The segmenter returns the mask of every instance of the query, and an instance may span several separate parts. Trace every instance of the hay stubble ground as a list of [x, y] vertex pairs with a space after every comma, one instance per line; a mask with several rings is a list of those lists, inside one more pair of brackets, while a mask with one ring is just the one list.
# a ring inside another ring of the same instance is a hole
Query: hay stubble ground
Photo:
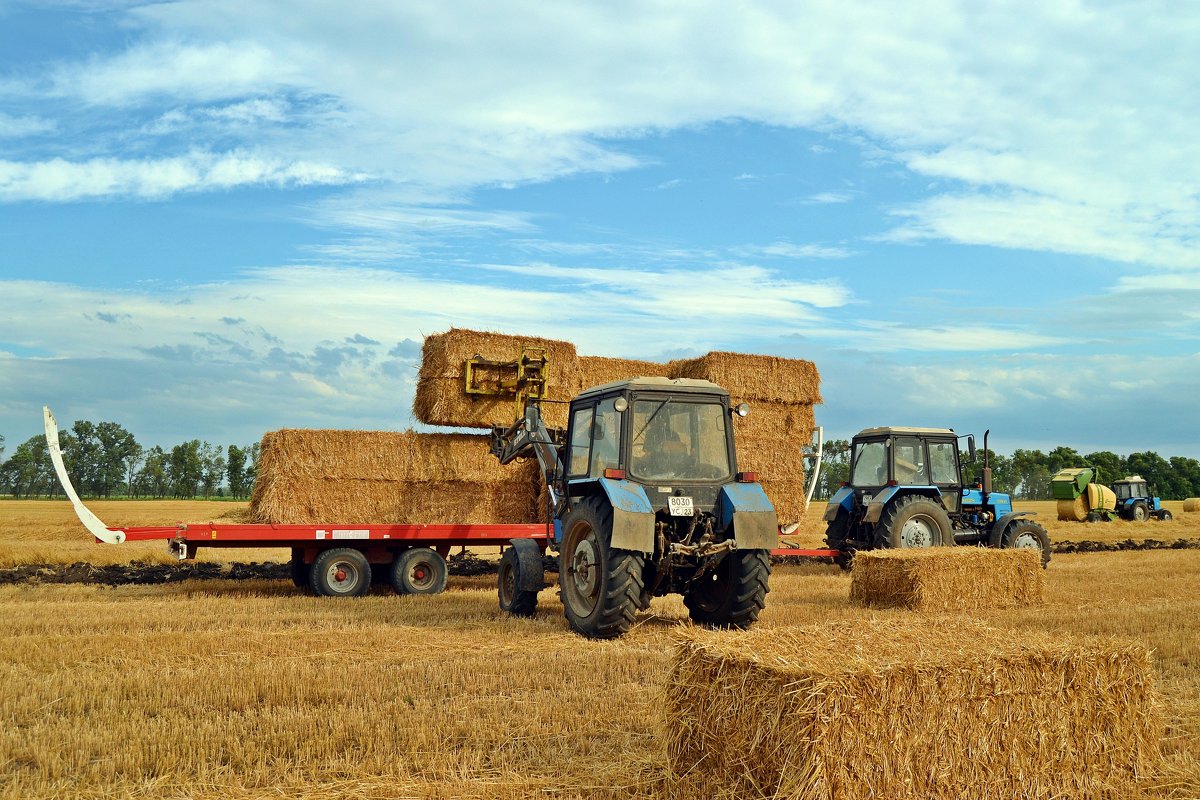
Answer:
[[[660, 687], [672, 633], [688, 623], [679, 598], [658, 598], [629, 636], [615, 643], [588, 642], [568, 633], [554, 590], [543, 591], [538, 616], [526, 622], [499, 615], [491, 578], [458, 578], [444, 595], [411, 599], [378, 593], [359, 600], [327, 600], [297, 595], [286, 581], [200, 581], [154, 586], [15, 585], [0, 591], [0, 797], [627, 797], [659, 794], [663, 767]], [[1146, 789], [1154, 797], [1200, 797], [1200, 550], [1055, 555], [1046, 578], [1046, 606], [980, 613], [991, 624], [1025, 629], [1132, 636], [1153, 647], [1169, 725], [1164, 769]], [[141, 558], [162, 544], [110, 547], [89, 544], [64, 503], [0, 503], [0, 556], [12, 564], [27, 556]], [[784, 627], [912, 614], [905, 611], [868, 611], [848, 605], [849, 576], [830, 566], [777, 567], [762, 625]], [[159, 507], [145, 502], [95, 506], [103, 519], [142, 524], [211, 519], [239, 510], [230, 504]], [[1171, 536], [1194, 538], [1200, 533], [1200, 515], [1179, 515]], [[211, 558], [284, 557], [277, 551], [210, 553]]]

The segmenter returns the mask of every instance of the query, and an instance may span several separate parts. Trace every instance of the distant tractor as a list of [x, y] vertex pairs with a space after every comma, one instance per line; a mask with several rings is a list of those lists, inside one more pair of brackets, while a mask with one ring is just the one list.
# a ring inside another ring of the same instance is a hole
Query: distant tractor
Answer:
[[1148, 489], [1146, 480], [1139, 476], [1130, 476], [1114, 482], [1110, 488], [1101, 484], [1098, 468], [1093, 467], [1060, 469], [1051, 479], [1051, 494], [1058, 504], [1058, 519], [1066, 521], [1110, 521], [1120, 519], [1140, 522], [1152, 518], [1162, 521], [1172, 520], [1173, 516]]
[[[856, 550], [964, 545], [1039, 549], [1043, 566], [1051, 559], [1047, 530], [1031, 519], [1035, 512], [1013, 512], [1010, 495], [992, 491], [992, 473], [986, 462], [987, 435], [985, 431], [985, 464], [978, 485], [967, 486], [961, 475], [959, 436], [951, 429], [900, 427], [867, 428], [853, 437], [851, 449], [850, 480], [832, 496], [825, 511], [828, 547], [843, 552], [842, 562], [845, 567]], [[965, 436], [970, 457], [975, 458], [974, 436]]]

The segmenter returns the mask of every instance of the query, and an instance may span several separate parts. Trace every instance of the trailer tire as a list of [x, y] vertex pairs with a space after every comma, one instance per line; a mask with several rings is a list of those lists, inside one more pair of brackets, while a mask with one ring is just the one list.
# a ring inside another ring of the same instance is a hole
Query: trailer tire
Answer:
[[522, 571], [520, 557], [515, 547], [508, 547], [504, 552], [500, 560], [498, 570], [498, 598], [501, 611], [519, 617], [531, 617], [535, 616], [538, 597], [538, 591], [521, 589], [525, 577]]
[[365, 595], [371, 588], [371, 567], [365, 555], [360, 551], [350, 548], [336, 548], [322, 551], [314, 561], [311, 569], [310, 586], [317, 595], [328, 597], [356, 597]]
[[734, 551], [726, 555], [713, 571], [691, 585], [683, 599], [692, 620], [699, 624], [716, 627], [744, 629], [754, 624], [765, 605], [765, 598], [769, 590], [768, 580], [771, 572], [768, 550], [755, 549]]
[[884, 512], [876, 528], [876, 547], [891, 548], [948, 546], [954, 543], [952, 528], [948, 514], [940, 504], [928, 497], [920, 495], [909, 495], [889, 505]]
[[290, 574], [292, 582], [298, 588], [306, 592], [312, 592], [311, 579], [312, 569], [310, 564], [305, 563], [304, 558], [304, 550], [301, 548], [292, 548], [292, 552], [290, 564]]
[[428, 595], [440, 593], [445, 590], [448, 579], [448, 567], [443, 557], [430, 548], [419, 547], [405, 550], [398, 555], [391, 566], [390, 581], [393, 588], [398, 594]]
[[644, 556], [640, 553], [611, 547], [612, 511], [605, 497], [594, 497], [577, 503], [566, 516], [563, 525], [563, 544], [559, 557], [559, 580], [565, 615], [572, 630], [588, 638], [609, 639], [623, 635], [632, 626], [644, 587]]

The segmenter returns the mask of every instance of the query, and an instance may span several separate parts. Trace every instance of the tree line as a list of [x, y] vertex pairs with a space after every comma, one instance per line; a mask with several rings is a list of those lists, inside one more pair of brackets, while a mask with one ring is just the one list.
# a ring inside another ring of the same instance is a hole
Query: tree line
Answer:
[[[1097, 468], [1100, 482], [1105, 485], [1131, 475], [1138, 475], [1145, 479], [1156, 495], [1166, 500], [1178, 500], [1200, 496], [1200, 463], [1197, 459], [1177, 456], [1164, 458], [1154, 451], [1136, 452], [1124, 457], [1110, 451], [1098, 451], [1082, 455], [1072, 447], [1060, 446], [1046, 452], [1035, 449], [1016, 449], [1010, 457], [988, 449], [988, 462], [992, 469], [994, 490], [1012, 494], [1014, 498], [1028, 500], [1052, 500], [1050, 482], [1053, 475], [1063, 469], [1089, 466]], [[824, 498], [831, 496], [843, 482], [848, 481], [851, 454], [849, 440], [833, 440], [825, 443], [821, 470], [814, 496]], [[964, 452], [962, 466], [964, 480], [973, 483], [982, 473], [984, 449], [978, 448], [974, 462], [967, 460]]]
[[[79, 420], [68, 430], [59, 431], [59, 440], [65, 466], [75, 488], [82, 496], [104, 498], [119, 497], [163, 499], [226, 496], [240, 499], [250, 496], [257, 471], [259, 444], [222, 446], [195, 439], [176, 445], [168, 450], [160, 446], [144, 447], [119, 423]], [[44, 436], [37, 435], [18, 445], [8, 459], [0, 463], [0, 493], [20, 498], [57, 495], [61, 492]], [[4, 438], [0, 435], [0, 457], [4, 452]]]

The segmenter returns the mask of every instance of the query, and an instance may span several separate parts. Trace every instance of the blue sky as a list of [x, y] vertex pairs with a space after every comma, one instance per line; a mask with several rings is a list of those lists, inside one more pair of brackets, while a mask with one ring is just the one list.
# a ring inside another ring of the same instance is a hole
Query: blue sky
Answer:
[[148, 445], [194, 438], [246, 444], [275, 427], [407, 429], [421, 336], [456, 325], [571, 339], [584, 354], [663, 359], [723, 348], [811, 358], [823, 372], [825, 401], [817, 417], [833, 437], [878, 424], [944, 425], [978, 433], [990, 426], [997, 449], [1056, 446], [1199, 456], [1200, 336], [1200, 96], [1200, 7], [1182, 3], [852, 3], [247, 2], [240, 1], [0, 3], [0, 429], [10, 449], [38, 431], [40, 405], [49, 403], [61, 420], [118, 420]]

